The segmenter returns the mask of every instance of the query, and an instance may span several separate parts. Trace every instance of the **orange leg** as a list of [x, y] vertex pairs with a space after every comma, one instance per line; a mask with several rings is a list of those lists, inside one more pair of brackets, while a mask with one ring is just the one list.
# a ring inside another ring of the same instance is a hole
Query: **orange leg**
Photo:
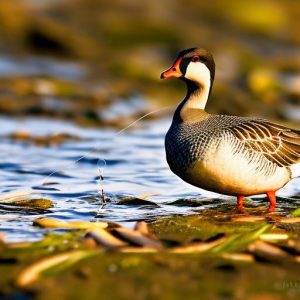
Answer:
[[238, 210], [242, 211], [244, 208], [243, 204], [244, 196], [242, 195], [238, 195], [237, 198], [237, 202]]
[[276, 203], [276, 198], [275, 191], [267, 191], [266, 193], [270, 202], [270, 204], [268, 210], [269, 214], [271, 212], [273, 212], [275, 211]]

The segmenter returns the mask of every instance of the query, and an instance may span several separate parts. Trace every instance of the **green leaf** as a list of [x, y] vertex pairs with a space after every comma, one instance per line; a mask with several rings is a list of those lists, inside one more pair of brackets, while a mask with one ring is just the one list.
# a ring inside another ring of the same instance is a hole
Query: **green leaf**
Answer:
[[233, 235], [228, 237], [224, 242], [217, 246], [213, 248], [210, 252], [214, 253], [225, 252], [241, 251], [245, 250], [248, 245], [252, 242], [259, 238], [261, 234], [262, 234], [273, 227], [273, 225], [267, 224], [266, 224], [261, 227], [255, 230], [250, 231], [248, 232], [236, 234]]
[[294, 217], [300, 217], [300, 208], [298, 208], [292, 212], [291, 216]]

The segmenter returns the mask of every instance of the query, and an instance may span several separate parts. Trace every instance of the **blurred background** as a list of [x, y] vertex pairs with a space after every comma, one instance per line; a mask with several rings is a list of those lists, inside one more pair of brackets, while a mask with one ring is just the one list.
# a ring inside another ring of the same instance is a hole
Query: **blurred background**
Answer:
[[8, 116], [32, 116], [57, 118], [74, 121], [84, 125], [111, 125], [124, 126], [130, 121], [152, 109], [176, 103], [183, 97], [185, 90], [183, 84], [175, 80], [164, 82], [159, 81], [159, 73], [171, 65], [177, 52], [185, 48], [197, 46], [207, 48], [214, 54], [217, 66], [215, 86], [208, 107], [209, 112], [242, 115], [257, 115], [296, 124], [300, 117], [299, 101], [300, 97], [300, 2], [292, 0], [281, 1], [269, 0], [222, 1], [172, 0], [161, 1], [157, 0], [117, 0], [113, 1], [95, 0], [9, 0], [0, 2], [0, 114]]
[[[234, 237], [231, 241], [243, 246], [251, 240], [246, 230], [260, 230], [266, 226], [262, 218], [267, 204], [263, 197], [248, 200], [245, 205], [259, 218], [246, 225], [234, 221], [236, 199], [211, 193], [189, 185], [171, 173], [165, 159], [164, 140], [174, 109], [160, 111], [117, 135], [118, 131], [146, 113], [167, 106], [175, 106], [185, 95], [185, 85], [179, 80], [159, 80], [161, 72], [170, 67], [179, 51], [192, 47], [204, 47], [212, 52], [217, 63], [215, 82], [207, 110], [214, 113], [265, 117], [300, 129], [300, 0], [209, 0], [0, 0], [0, 253], [6, 246], [3, 242], [33, 241], [42, 239], [48, 230], [33, 226], [33, 221], [41, 216], [67, 221], [113, 221], [132, 229], [136, 221], [142, 220], [154, 225], [158, 237], [175, 245], [180, 241], [206, 241], [226, 233]], [[82, 271], [71, 273], [71, 281], [64, 274], [56, 281], [50, 281], [43, 286], [30, 288], [26, 294], [17, 292], [6, 298], [4, 293], [14, 288], [13, 281], [5, 279], [15, 276], [19, 263], [26, 265], [21, 249], [15, 248], [21, 259], [9, 253], [0, 261], [0, 299], [68, 299], [62, 291], [68, 289], [78, 300], [81, 294], [93, 296], [117, 294], [128, 299], [159, 299], [164, 292], [170, 296], [163, 299], [196, 299], [200, 293], [204, 299], [299, 299], [299, 268], [290, 255], [285, 256], [279, 248], [269, 251], [274, 265], [256, 263], [243, 261], [239, 268], [227, 261], [219, 263], [214, 255], [209, 262], [191, 257], [174, 257], [163, 251], [161, 258], [121, 255], [119, 260], [113, 258], [113, 253], [90, 261], [90, 266], [84, 261]], [[276, 219], [265, 219], [272, 225], [299, 207], [300, 191], [299, 177], [279, 191]], [[73, 242], [51, 239], [37, 248], [26, 247], [30, 264], [39, 250], [43, 257], [65, 247], [73, 247]], [[299, 259], [299, 223], [283, 225], [284, 221], [273, 231], [297, 237], [289, 251]], [[106, 209], [100, 209], [102, 187], [107, 201]], [[49, 297], [49, 291], [60, 296]], [[5, 280], [10, 287], [3, 288]], [[239, 238], [245, 232], [245, 239]]]

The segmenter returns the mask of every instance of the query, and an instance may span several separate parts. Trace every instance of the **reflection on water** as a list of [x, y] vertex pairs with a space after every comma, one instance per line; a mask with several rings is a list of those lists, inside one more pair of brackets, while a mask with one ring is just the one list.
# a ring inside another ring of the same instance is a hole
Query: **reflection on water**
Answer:
[[[131, 129], [115, 137], [115, 129], [101, 129], [81, 128], [70, 123], [48, 120], [17, 120], [5, 118], [0, 118], [1, 133], [0, 184], [1, 193], [18, 190], [27, 190], [31, 188], [35, 191], [53, 200], [55, 204], [51, 210], [25, 209], [0, 205], [0, 212], [1, 232], [6, 232], [6, 239], [10, 241], [35, 239], [40, 237], [46, 231], [32, 226], [32, 220], [42, 215], [55, 218], [70, 220], [95, 220], [99, 218], [123, 223], [128, 225], [135, 220], [151, 220], [164, 215], [188, 213], [197, 213], [204, 208], [227, 204], [235, 204], [235, 199], [228, 197], [222, 197], [193, 187], [183, 182], [170, 172], [165, 160], [163, 143], [165, 133], [169, 125], [170, 120], [157, 120], [150, 122], [143, 122], [135, 129]], [[60, 132], [78, 137], [78, 139], [69, 141], [59, 145], [48, 147], [42, 147], [18, 141], [13, 141], [6, 136], [21, 130], [34, 135], [45, 135]], [[107, 165], [104, 171], [104, 190], [109, 201], [105, 210], [99, 210], [101, 205], [100, 200], [97, 196], [97, 163], [99, 158], [105, 158]], [[117, 205], [123, 196], [138, 196], [143, 194], [155, 194], [148, 198], [159, 206]], [[296, 179], [285, 187], [279, 194], [286, 196], [296, 194], [300, 192], [299, 180]], [[195, 207], [195, 202], [188, 206], [169, 205], [179, 198], [197, 198], [200, 206]], [[283, 202], [285, 206], [296, 206], [296, 201]], [[86, 157], [76, 164], [72, 163], [86, 153]], [[47, 179], [46, 176], [55, 170], [59, 171]], [[262, 204], [260, 200], [253, 204]], [[283, 205], [279, 200], [279, 208]], [[216, 198], [211, 201], [206, 198]], [[98, 151], [89, 151], [96, 148]]]

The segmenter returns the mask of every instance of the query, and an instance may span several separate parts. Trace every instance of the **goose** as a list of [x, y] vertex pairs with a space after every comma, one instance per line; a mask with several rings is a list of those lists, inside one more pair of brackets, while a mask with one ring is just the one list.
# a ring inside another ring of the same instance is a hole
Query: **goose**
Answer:
[[206, 104], [211, 93], [215, 75], [215, 64], [212, 54], [207, 50], [200, 48], [190, 48], [179, 53], [173, 65], [161, 74], [161, 79], [176, 78], [185, 81], [187, 88], [187, 94], [176, 108], [171, 125], [165, 137], [165, 144], [166, 158], [171, 171], [188, 183], [203, 189], [221, 194], [235, 196], [237, 197], [237, 207], [240, 212], [244, 209], [243, 203], [244, 197], [262, 194], [266, 194], [269, 201], [268, 212], [274, 212], [276, 205], [276, 192], [294, 178], [300, 176], [300, 131], [277, 124], [261, 118], [209, 114], [205, 109]]

